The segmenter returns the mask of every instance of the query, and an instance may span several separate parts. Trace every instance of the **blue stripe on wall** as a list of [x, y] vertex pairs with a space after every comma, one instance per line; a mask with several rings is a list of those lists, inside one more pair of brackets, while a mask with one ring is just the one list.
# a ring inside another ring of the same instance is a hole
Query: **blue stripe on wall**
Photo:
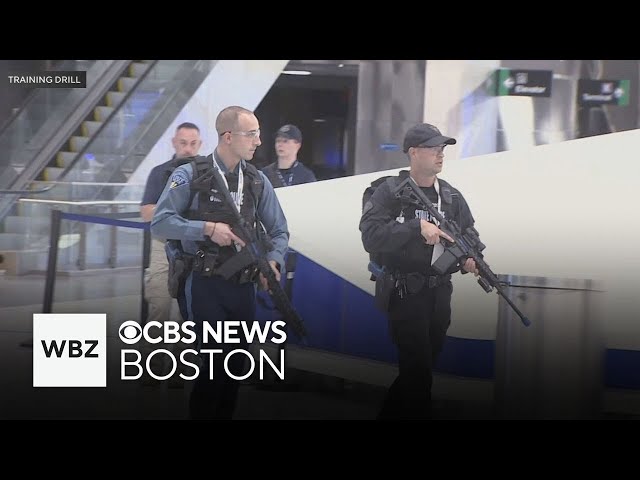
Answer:
[[606, 353], [604, 371], [606, 386], [616, 388], [640, 389], [640, 351], [630, 350], [608, 349]]
[[469, 339], [447, 336], [442, 352], [438, 360], [435, 370], [439, 372], [454, 375], [479, 378], [494, 378], [494, 372], [495, 342], [491, 340]]
[[[308, 347], [390, 363], [397, 363], [397, 352], [389, 337], [387, 327], [387, 317], [375, 308], [372, 296], [299, 253], [293, 288], [293, 304], [303, 318], [309, 332]], [[439, 372], [466, 377], [489, 379], [494, 377], [495, 340], [468, 339], [448, 336], [435, 369]], [[616, 388], [640, 389], [640, 351], [607, 349], [604, 367], [605, 387]], [[258, 306], [258, 320], [279, 318], [278, 314]], [[294, 335], [289, 335], [289, 343], [299, 343]]]
[[[495, 341], [489, 340], [466, 339], [448, 336], [436, 368], [439, 372], [468, 377], [485, 378], [494, 378]], [[609, 388], [640, 389], [640, 351], [633, 350], [607, 349], [605, 356], [603, 370], [605, 386]]]

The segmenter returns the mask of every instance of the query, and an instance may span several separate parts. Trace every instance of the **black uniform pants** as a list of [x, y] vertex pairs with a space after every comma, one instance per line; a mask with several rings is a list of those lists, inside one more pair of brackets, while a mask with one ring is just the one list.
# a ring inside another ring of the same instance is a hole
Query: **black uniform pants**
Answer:
[[[224, 369], [224, 361], [230, 351], [237, 349], [247, 350], [248, 346], [244, 338], [242, 327], [237, 328], [241, 342], [228, 344], [215, 342], [209, 337], [207, 342], [203, 342], [202, 329], [203, 320], [215, 327], [217, 321], [225, 321], [232, 320], [252, 322], [255, 317], [256, 304], [255, 300], [256, 290], [254, 283], [246, 283], [241, 285], [232, 283], [218, 276], [204, 277], [194, 271], [190, 284], [190, 296], [192, 318], [196, 325], [199, 349], [221, 349], [222, 353], [200, 354], [202, 362], [199, 375], [194, 384], [189, 403], [189, 413], [191, 419], [224, 420], [231, 420], [235, 409], [239, 385], [239, 381], [230, 377]], [[238, 352], [229, 357], [227, 368], [234, 376], [242, 376], [247, 373], [246, 363], [246, 355]], [[213, 368], [211, 369], [211, 359], [213, 359]]]
[[451, 319], [451, 305], [452, 283], [448, 281], [443, 284], [432, 288], [425, 287], [417, 293], [407, 295], [402, 299], [394, 292], [391, 302], [389, 316], [389, 327], [391, 336], [398, 349], [398, 360], [399, 374], [389, 389], [378, 419], [431, 419], [431, 392], [433, 367], [443, 346]]

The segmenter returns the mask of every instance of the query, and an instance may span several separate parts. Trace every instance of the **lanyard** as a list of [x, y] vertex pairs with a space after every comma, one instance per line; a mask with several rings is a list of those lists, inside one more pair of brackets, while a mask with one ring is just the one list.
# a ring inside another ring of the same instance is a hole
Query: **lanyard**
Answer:
[[[441, 205], [441, 197], [439, 191], [439, 184], [438, 179], [436, 176], [434, 183], [434, 188], [436, 192], [438, 197], [437, 206], [437, 211], [441, 214], [442, 214]], [[412, 177], [410, 177], [413, 182], [420, 188], [419, 186]]]
[[285, 181], [280, 169], [279, 169], [276, 164], [276, 172], [283, 186], [288, 186], [292, 185], [293, 179], [293, 169], [297, 166], [298, 162], [297, 159], [290, 168], [290, 172], [288, 176], [288, 181]]
[[221, 170], [217, 162], [214, 157], [213, 162], [214, 168], [219, 172], [224, 182], [225, 186], [231, 195], [239, 212], [242, 204], [243, 196], [243, 188], [244, 184], [243, 179], [243, 172], [241, 164], [239, 164], [238, 169], [239, 169], [238, 180], [237, 192], [231, 192], [229, 188], [228, 182], [225, 175]]

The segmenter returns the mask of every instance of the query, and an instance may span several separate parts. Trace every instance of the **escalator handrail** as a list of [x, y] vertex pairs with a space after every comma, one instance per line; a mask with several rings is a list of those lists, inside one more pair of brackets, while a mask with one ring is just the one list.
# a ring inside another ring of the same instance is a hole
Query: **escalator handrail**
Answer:
[[[117, 60], [112, 63], [97, 79], [90, 92], [87, 92], [85, 96], [78, 100], [78, 106], [64, 118], [57, 129], [50, 133], [46, 140], [42, 142], [42, 146], [32, 157], [21, 172], [9, 183], [8, 188], [16, 190], [25, 189], [45, 165], [45, 161], [48, 162], [64, 143], [85, 117], [85, 113], [91, 104], [95, 105], [95, 98], [102, 98], [113, 82], [117, 80], [130, 62], [126, 60]], [[13, 202], [8, 203], [0, 199], [0, 222], [11, 208]]]
[[25, 110], [37, 95], [39, 93], [37, 88], [34, 88], [27, 96], [22, 102], [15, 112], [14, 112], [8, 117], [0, 128], [0, 138], [7, 129], [20, 114], [24, 110]]
[[40, 189], [30, 190], [22, 190], [0, 189], [0, 194], [21, 194], [19, 195], [28, 194], [37, 194], [44, 193], [52, 189], [55, 185], [51, 185]]
[[[126, 163], [127, 159], [131, 156], [136, 149], [138, 144], [146, 135], [153, 126], [158, 119], [165, 111], [172, 102], [175, 97], [182, 92], [182, 88], [177, 88], [154, 117], [151, 121], [147, 122], [145, 130], [138, 136], [138, 140], [129, 150], [124, 156], [123, 164]], [[201, 65], [202, 59], [193, 66], [193, 71]], [[180, 85], [181, 86], [191, 77], [185, 76]]]
[[[20, 105], [15, 112], [10, 115], [0, 127], [0, 139], [5, 131], [20, 114], [24, 110], [27, 108], [39, 92], [39, 88], [34, 88], [23, 100]], [[64, 62], [62, 62], [56, 65], [55, 65], [53, 69], [48, 71], [59, 71], [62, 66], [63, 66]]]
[[[31, 161], [11, 184], [11, 187], [24, 187], [38, 175], [46, 165], [43, 160], [44, 157], [48, 162], [65, 142], [69, 139], [71, 132], [77, 128], [82, 122], [82, 119], [73, 124], [73, 130], [69, 127], [62, 129], [63, 125], [67, 126], [70, 121], [81, 112], [74, 110], [62, 123], [52, 136], [34, 156]], [[114, 69], [111, 73], [112, 77], [103, 74], [93, 88], [101, 87], [100, 94], [96, 96], [101, 99], [104, 95], [112, 83], [111, 77], [115, 81], [120, 77], [126, 66], [126, 60], [121, 60], [114, 63], [110, 68]], [[83, 107], [86, 111], [88, 105], [87, 101], [89, 97], [85, 96], [81, 102], [85, 104]], [[119, 63], [124, 65], [121, 70]]]
[[[179, 85], [167, 100], [162, 107], [154, 117], [154, 118], [145, 124], [146, 126], [143, 132], [137, 136], [137, 140], [129, 149], [125, 155], [123, 155], [123, 160], [120, 166], [121, 169], [123, 164], [124, 165], [136, 149], [139, 143], [144, 139], [146, 135], [158, 119], [165, 111], [172, 102], [175, 97], [182, 92], [182, 88], [180, 88], [190, 77], [186, 75]], [[202, 59], [193, 66], [193, 71], [201, 65], [202, 65]], [[99, 196], [104, 187], [101, 189], [97, 190], [95, 196]]]
[[107, 126], [110, 122], [125, 104], [135, 91], [137, 86], [139, 86], [154, 68], [158, 62], [158, 60], [154, 60], [148, 64], [149, 66], [137, 80], [132, 88], [127, 91], [125, 95], [116, 107], [102, 123], [91, 137], [89, 141], [77, 152], [73, 160], [68, 165], [64, 167], [63, 171], [60, 173], [59, 178], [63, 178], [83, 156], [90, 148], [94, 141]]

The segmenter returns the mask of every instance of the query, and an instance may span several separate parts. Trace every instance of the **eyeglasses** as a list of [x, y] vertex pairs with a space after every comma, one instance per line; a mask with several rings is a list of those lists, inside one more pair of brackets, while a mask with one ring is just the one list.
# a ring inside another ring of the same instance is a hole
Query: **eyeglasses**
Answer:
[[248, 137], [253, 138], [257, 138], [259, 137], [261, 132], [259, 128], [255, 130], [247, 131], [237, 131], [239, 132], [227, 131], [223, 132], [223, 133], [219, 135], [222, 136], [227, 133], [229, 133], [233, 135], [239, 135]]
[[445, 145], [433, 146], [417, 146], [413, 148], [424, 148], [429, 149], [436, 152], [437, 153], [443, 153], [445, 148], [446, 148], [447, 144], [443, 144]]

